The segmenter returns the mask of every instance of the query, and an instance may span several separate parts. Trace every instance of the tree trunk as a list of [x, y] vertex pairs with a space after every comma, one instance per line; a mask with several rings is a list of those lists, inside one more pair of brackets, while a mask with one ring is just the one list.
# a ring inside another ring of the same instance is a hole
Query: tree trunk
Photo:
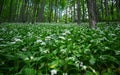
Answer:
[[23, 0], [22, 2], [22, 6], [20, 12], [20, 21], [24, 23], [25, 21], [26, 16], [25, 18], [26, 5], [27, 2], [25, 1], [27, 0]]
[[12, 20], [12, 6], [13, 0], [10, 0], [10, 6], [9, 15], [8, 19], [10, 23]]
[[55, 13], [54, 20], [57, 24], [57, 18], [58, 14], [57, 16], [58, 10], [58, 0], [55, 0]]
[[75, 0], [74, 2], [74, 18], [73, 22], [75, 22], [76, 18], [75, 16], [76, 16], [75, 10], [76, 12], [75, 5]]
[[50, 11], [49, 16], [48, 20], [49, 18], [49, 23], [51, 23], [52, 15], [52, 10], [53, 12], [52, 6], [53, 8], [52, 4], [53, 6], [53, 1], [51, 0], [49, 0], [49, 5]]
[[114, 0], [112, 0], [111, 11], [112, 21], [114, 17], [113, 13], [114, 15], [113, 11], [114, 12], [113, 8], [114, 9], [113, 5], [114, 7]]
[[116, 8], [118, 20], [119, 23], [120, 21], [120, 0], [116, 0]]
[[105, 0], [105, 6], [106, 16], [106, 20], [108, 23], [108, 18], [109, 14], [108, 9], [108, 0]]
[[96, 20], [95, 18], [96, 22], [98, 22], [98, 14], [97, 9], [96, 5], [97, 7], [96, 0], [93, 0], [94, 4], [93, 2], [94, 7], [93, 5], [95, 14], [96, 18], [95, 16]]
[[77, 23], [79, 26], [80, 22], [80, 9], [81, 11], [80, 6], [80, 0], [77, 0], [77, 14], [78, 18]]
[[37, 5], [38, 4], [34, 3], [34, 6], [32, 19], [32, 24], [34, 24], [36, 16], [36, 13]]
[[101, 22], [104, 17], [104, 15], [103, 10], [104, 12], [103, 7], [103, 0], [101, 0], [101, 9], [100, 7], [101, 11]]
[[15, 23], [17, 20], [17, 13], [18, 5], [18, 1], [16, 1], [14, 9], [14, 12], [13, 19]]
[[87, 4], [89, 17], [89, 25], [91, 28], [95, 28], [96, 24], [96, 19], [95, 21], [96, 18], [95, 17], [94, 4], [94, 0], [87, 0]]
[[83, 12], [82, 17], [83, 23], [85, 19], [85, 1], [83, 0], [83, 1], [82, 5], [83, 3], [82, 7], [83, 5], [82, 10]]
[[38, 19], [39, 22], [43, 22], [44, 14], [45, 1], [46, 0], [42, 0], [41, 9], [39, 12]]
[[65, 23], [67, 23], [67, 14], [68, 16], [67, 11], [67, 5], [68, 1], [66, 0], [66, 12]]
[[0, 6], [0, 25], [2, 22], [2, 12], [3, 8], [4, 0], [1, 0], [0, 3], [1, 1]]

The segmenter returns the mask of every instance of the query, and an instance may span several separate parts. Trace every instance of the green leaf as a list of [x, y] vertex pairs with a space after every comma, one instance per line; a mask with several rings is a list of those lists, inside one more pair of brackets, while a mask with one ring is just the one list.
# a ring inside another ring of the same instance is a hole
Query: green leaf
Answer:
[[85, 75], [93, 75], [95, 74], [89, 71], [86, 71]]
[[36, 75], [36, 70], [35, 70], [32, 68], [24, 68], [22, 71], [22, 75]]
[[89, 59], [90, 64], [94, 65], [96, 61], [96, 60], [92, 54], [90, 59], [90, 61]]

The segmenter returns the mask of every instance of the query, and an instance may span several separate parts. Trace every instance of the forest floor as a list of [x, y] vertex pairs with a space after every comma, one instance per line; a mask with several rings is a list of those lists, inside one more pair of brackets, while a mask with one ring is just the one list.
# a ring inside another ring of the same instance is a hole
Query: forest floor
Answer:
[[4, 23], [0, 25], [0, 75], [39, 75], [50, 74], [51, 71], [57, 72], [58, 75], [62, 75], [64, 73], [68, 73], [68, 75], [73, 75], [71, 74], [77, 75], [81, 74], [90, 75], [104, 75], [102, 74], [109, 75], [119, 75], [120, 73], [120, 24], [111, 23], [111, 24], [100, 23], [98, 24], [96, 29], [90, 29], [88, 25], [88, 23], [83, 23], [80, 27], [79, 25], [70, 23], [71, 24], [57, 23], [43, 23], [41, 24], [37, 23], [33, 25], [33, 24], [12, 23]]

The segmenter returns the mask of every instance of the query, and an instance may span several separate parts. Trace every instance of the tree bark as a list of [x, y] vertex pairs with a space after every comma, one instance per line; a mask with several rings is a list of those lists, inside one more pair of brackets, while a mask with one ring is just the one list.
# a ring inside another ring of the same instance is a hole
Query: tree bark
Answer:
[[53, 12], [52, 6], [53, 8], [52, 4], [53, 6], [53, 1], [51, 0], [49, 0], [49, 9], [50, 11], [49, 16], [48, 20], [49, 18], [49, 23], [51, 23], [52, 15], [52, 10]]
[[113, 8], [114, 9], [113, 5], [114, 7], [114, 0], [112, 0], [111, 11], [112, 21], [114, 17], [113, 13], [114, 15], [113, 11], [114, 12]]
[[10, 0], [10, 6], [9, 15], [8, 19], [10, 23], [12, 20], [12, 8], [13, 0]]
[[58, 0], [55, 0], [55, 13], [54, 20], [57, 24], [57, 19], [58, 13], [57, 15], [58, 11]]
[[105, 6], [106, 18], [107, 23], [108, 22], [108, 18], [109, 14], [108, 9], [108, 0], [105, 0]]
[[104, 15], [103, 10], [104, 12], [103, 7], [103, 0], [101, 0], [101, 9], [100, 7], [101, 11], [101, 22], [104, 17]]
[[76, 12], [75, 5], [76, 2], [74, 0], [74, 18], [73, 22], [75, 22], [76, 18], [76, 16], [75, 18], [76, 14], [75, 10]]
[[0, 6], [0, 25], [2, 22], [2, 15], [1, 17], [3, 8], [4, 0], [1, 0], [0, 3], [1, 1]]
[[26, 16], [25, 18], [26, 5], [27, 2], [25, 1], [27, 0], [23, 0], [22, 2], [22, 6], [20, 12], [20, 21], [24, 23], [25, 21]]
[[95, 18], [96, 22], [98, 22], [98, 14], [97, 9], [96, 5], [97, 7], [96, 0], [93, 0], [94, 4], [93, 2], [94, 7], [93, 5], [94, 9], [95, 15], [96, 20]]
[[116, 8], [118, 20], [119, 23], [120, 21], [120, 0], [116, 0]]
[[36, 16], [36, 13], [37, 5], [38, 4], [34, 3], [34, 6], [32, 19], [32, 24], [34, 24]]
[[67, 5], [68, 1], [66, 0], [66, 14], [65, 19], [65, 23], [67, 23], [67, 14], [68, 16], [67, 9]]
[[95, 18], [96, 20], [95, 16], [94, 5], [94, 0], [87, 0], [88, 13], [89, 17], [89, 25], [91, 28], [95, 28], [96, 24], [96, 21]]
[[46, 0], [42, 0], [41, 9], [39, 12], [38, 19], [39, 22], [43, 22], [44, 14], [45, 1]]
[[83, 0], [82, 9], [83, 12], [82, 17], [83, 23], [85, 19], [85, 1]]
[[80, 0], [77, 0], [77, 14], [78, 18], [77, 23], [79, 26], [80, 22], [80, 9], [81, 11], [80, 6]]

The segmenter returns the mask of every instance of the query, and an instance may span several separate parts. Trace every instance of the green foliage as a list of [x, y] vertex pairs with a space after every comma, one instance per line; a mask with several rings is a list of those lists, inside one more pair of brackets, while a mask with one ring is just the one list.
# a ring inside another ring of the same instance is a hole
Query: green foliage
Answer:
[[100, 75], [98, 74], [107, 75], [112, 74], [112, 75], [116, 74], [119, 75], [120, 73], [120, 34], [120, 25], [118, 24], [107, 25], [103, 24], [98, 25], [98, 29], [89, 29], [87, 25], [78, 26], [72, 25], [65, 25], [57, 24], [59, 25], [49, 24], [34, 25], [22, 24], [2, 24], [0, 27], [0, 74], [7, 75], [39, 75], [50, 74], [51, 70], [56, 70], [58, 75], [62, 75], [64, 73], [79, 75], [79, 74], [92, 75]]

